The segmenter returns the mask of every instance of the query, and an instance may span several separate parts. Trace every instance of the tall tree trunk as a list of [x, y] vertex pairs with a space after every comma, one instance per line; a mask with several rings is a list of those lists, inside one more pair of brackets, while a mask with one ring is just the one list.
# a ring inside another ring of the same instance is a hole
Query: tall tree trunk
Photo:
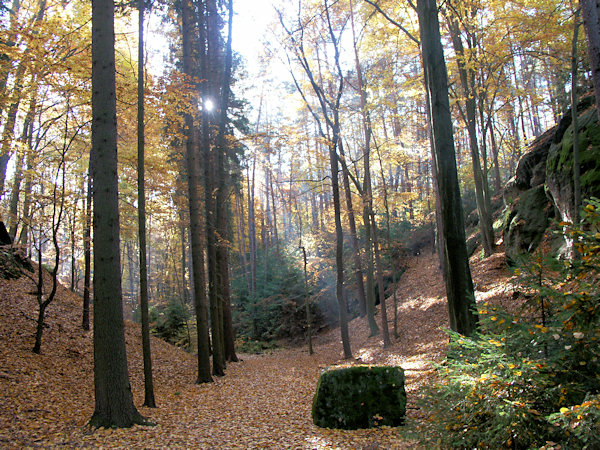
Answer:
[[236, 199], [236, 215], [238, 218], [237, 230], [239, 235], [240, 255], [241, 265], [246, 281], [247, 289], [250, 294], [251, 290], [250, 271], [247, 255], [245, 228], [245, 219], [243, 191], [241, 189], [237, 192]]
[[436, 173], [440, 198], [445, 262], [444, 268], [451, 329], [465, 335], [471, 335], [477, 330], [478, 322], [473, 285], [468, 260], [462, 210], [456, 165], [452, 124], [448, 94], [447, 74], [440, 34], [437, 5], [435, 0], [417, 0], [417, 7], [422, 49], [422, 55], [427, 91], [431, 113], [431, 127], [436, 157]]
[[138, 225], [139, 247], [140, 287], [140, 300], [143, 358], [145, 395], [144, 400], [144, 406], [155, 408], [156, 404], [154, 395], [150, 338], [148, 304], [148, 280], [146, 254], [146, 209], [145, 186], [145, 171], [144, 156], [145, 152], [144, 81], [144, 0], [138, 0], [139, 23], [138, 44], [138, 85], [137, 138], [138, 154], [137, 167], [138, 199]]
[[370, 210], [369, 203], [370, 203], [368, 186], [370, 186], [370, 153], [365, 145], [363, 162], [365, 170], [363, 189], [363, 222], [365, 230], [364, 233], [364, 241], [365, 253], [367, 261], [366, 286], [367, 316], [370, 329], [370, 336], [378, 335], [379, 329], [375, 320], [375, 305], [376, 301], [375, 296], [375, 283], [374, 276], [375, 270], [373, 258], [373, 246], [370, 215]]
[[228, 0], [228, 35], [225, 52], [225, 64], [222, 77], [219, 126], [217, 138], [217, 170], [219, 182], [219, 187], [217, 191], [217, 211], [216, 224], [220, 239], [217, 249], [218, 267], [221, 299], [224, 349], [224, 358], [231, 362], [237, 362], [238, 358], [235, 352], [235, 339], [232, 321], [229, 270], [229, 244], [231, 240], [230, 226], [231, 220], [228, 203], [231, 182], [227, 168], [229, 160], [229, 147], [227, 143], [227, 111], [229, 104], [232, 58], [233, 1]]
[[379, 297], [381, 309], [381, 319], [383, 336], [384, 348], [390, 347], [391, 343], [389, 333], [387, 314], [387, 310], [385, 294], [385, 290], [383, 282], [383, 270], [381, 262], [379, 247], [377, 226], [373, 210], [371, 208], [371, 229], [374, 252], [376, 265], [377, 279], [379, 289]]
[[310, 308], [310, 296], [308, 286], [307, 263], [307, 259], [306, 250], [301, 241], [299, 247], [302, 252], [303, 256], [304, 277], [305, 299], [305, 309], [307, 328], [307, 334], [309, 355], [314, 354], [312, 340], [312, 320]]
[[[580, 167], [579, 129], [578, 120], [578, 106], [577, 85], [577, 45], [580, 22], [580, 9], [576, 9], [574, 16], [574, 28], [572, 44], [571, 79], [571, 100], [572, 122], [573, 158], [573, 223], [576, 227], [580, 222], [581, 194]], [[575, 250], [571, 239], [570, 246], [572, 247], [570, 250], [572, 257], [576, 257]]]
[[[343, 345], [344, 359], [348, 359], [352, 357], [349, 336], [347, 314], [347, 305], [343, 290], [344, 276], [343, 253], [343, 232], [341, 222], [341, 212], [338, 173], [338, 161], [335, 149], [335, 144], [330, 143], [330, 158], [331, 172], [332, 188], [334, 208], [334, 215], [336, 235], [336, 271], [337, 275], [336, 290], [336, 295], [338, 304], [341, 336]], [[337, 133], [334, 133], [334, 139], [339, 139]]]
[[598, 0], [580, 0], [580, 5], [582, 12], [582, 17], [587, 40], [587, 44], [588, 52], [592, 74], [592, 81], [595, 93], [597, 110], [597, 114], [600, 115], [600, 22]]
[[70, 287], [71, 292], [75, 292], [77, 282], [76, 277], [76, 253], [75, 255], [76, 247], [76, 236], [77, 212], [78, 198], [75, 198], [71, 220], [70, 227], [71, 261], [70, 276], [71, 274]]
[[[206, 108], [202, 110], [201, 125], [201, 146], [203, 150], [204, 162], [206, 233], [209, 304], [210, 312], [212, 347], [212, 374], [218, 376], [225, 376], [225, 367], [222, 313], [217, 256], [217, 210], [215, 198], [215, 190], [218, 186], [217, 151], [211, 148], [211, 134], [209, 118], [210, 112]], [[201, 82], [200, 89], [203, 104], [210, 99], [215, 102], [211, 96], [215, 94], [213, 66], [216, 62], [216, 51], [218, 31], [216, 21], [216, 6], [213, 0], [208, 0], [205, 4], [200, 3], [198, 12], [199, 46]]]
[[[200, 197], [199, 162], [199, 145], [198, 130], [191, 114], [185, 114], [186, 130], [186, 157], [188, 180], [188, 193], [190, 217], [190, 231], [192, 266], [192, 274], [194, 289], [194, 297], [197, 326], [198, 372], [197, 383], [212, 382], [209, 353], [207, 301], [205, 287], [206, 282], [204, 269], [205, 263], [204, 258], [202, 217]], [[182, 4], [181, 18], [182, 26], [182, 37], [183, 71], [191, 80], [196, 74], [195, 62], [192, 55], [194, 44], [194, 20], [193, 5], [192, 0], [184, 0]]]
[[189, 301], [190, 297], [187, 280], [187, 248], [186, 241], [187, 229], [185, 225], [185, 216], [184, 212], [182, 208], [180, 208], [179, 213], [179, 227], [181, 246], [181, 256], [180, 254], [181, 272], [182, 294], [184, 304], [187, 305]]
[[16, 235], [19, 221], [18, 214], [18, 208], [21, 185], [23, 177], [23, 167], [26, 160], [31, 162], [31, 144], [33, 129], [33, 122], [36, 110], [37, 92], [37, 85], [30, 100], [28, 110], [25, 118], [23, 124], [22, 132], [19, 140], [20, 146], [23, 150], [17, 153], [17, 159], [15, 165], [15, 171], [9, 207], [9, 234], [14, 243]]
[[95, 0], [92, 5], [92, 146], [90, 161], [93, 184], [94, 272], [94, 369], [95, 409], [89, 424], [98, 427], [126, 427], [146, 422], [134, 405], [128, 373], [124, 331], [120, 269], [118, 191], [116, 98], [114, 40], [114, 0]]

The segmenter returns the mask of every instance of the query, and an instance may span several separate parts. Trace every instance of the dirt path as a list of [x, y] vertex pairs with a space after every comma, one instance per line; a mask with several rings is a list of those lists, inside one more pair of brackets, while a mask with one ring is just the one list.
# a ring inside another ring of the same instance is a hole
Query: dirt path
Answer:
[[[27, 280], [0, 281], [0, 447], [46, 447], [195, 448], [412, 448], [415, 444], [403, 437], [404, 428], [345, 431], [323, 429], [313, 426], [311, 418], [311, 403], [320, 370], [332, 365], [370, 363], [399, 365], [406, 370], [410, 417], [418, 414], [413, 405], [414, 395], [427, 380], [432, 361], [440, 360], [447, 339], [439, 326], [446, 326], [447, 316], [442, 282], [435, 256], [422, 256], [412, 261], [398, 288], [400, 334], [389, 349], [383, 350], [381, 337], [368, 338], [368, 327], [365, 319], [357, 319], [350, 324], [354, 361], [342, 361], [338, 329], [315, 339], [316, 354], [310, 357], [304, 348], [281, 350], [269, 355], [242, 355], [243, 362], [228, 365], [226, 376], [206, 385], [194, 385], [196, 364], [195, 357], [153, 338], [153, 363], [158, 409], [139, 408], [142, 413], [158, 424], [154, 427], [137, 427], [125, 430], [91, 430], [84, 425], [93, 412], [92, 334], [79, 329], [80, 300], [65, 290], [61, 291], [61, 299], [50, 306], [41, 356], [30, 353], [35, 323], [30, 319], [36, 310], [35, 301], [24, 293], [30, 291]], [[126, 328], [131, 382], [136, 406], [143, 402], [142, 364], [139, 327], [129, 323]], [[492, 280], [488, 273], [483, 270], [484, 278]], [[393, 318], [390, 298], [389, 317]]]

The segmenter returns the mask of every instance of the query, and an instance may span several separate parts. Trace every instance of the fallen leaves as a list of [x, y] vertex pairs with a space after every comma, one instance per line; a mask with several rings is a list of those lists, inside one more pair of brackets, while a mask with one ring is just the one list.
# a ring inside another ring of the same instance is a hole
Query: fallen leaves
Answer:
[[[350, 325], [352, 346], [356, 359], [342, 362], [338, 329], [315, 338], [315, 355], [309, 356], [305, 348], [284, 349], [268, 355], [241, 355], [243, 362], [228, 365], [227, 375], [209, 384], [195, 385], [196, 358], [160, 340], [152, 338], [155, 395], [159, 409], [139, 407], [141, 413], [157, 424], [153, 427], [135, 426], [130, 429], [91, 429], [86, 424], [94, 411], [92, 334], [80, 329], [81, 299], [61, 287], [57, 299], [47, 310], [47, 323], [41, 355], [31, 353], [35, 323], [25, 318], [21, 312], [31, 315], [37, 306], [34, 298], [26, 293], [32, 289], [26, 278], [0, 281], [0, 447], [42, 447], [169, 448], [364, 448], [412, 448], [416, 443], [405, 438], [405, 429], [384, 427], [366, 430], [332, 430], [314, 427], [311, 417], [312, 400], [320, 372], [330, 365], [365, 363], [399, 365], [405, 369], [409, 417], [416, 419], [423, 413], [414, 408], [414, 397], [422, 384], [430, 382], [432, 362], [441, 360], [448, 340], [440, 327], [448, 324], [443, 284], [435, 255], [427, 255], [412, 261], [398, 286], [399, 303], [399, 336], [389, 349], [383, 349], [380, 337], [370, 337], [366, 319], [356, 319]], [[130, 378], [136, 406], [143, 404], [143, 369], [140, 326], [127, 322], [126, 327]], [[483, 268], [478, 285], [487, 285], [487, 293], [504, 280], [497, 257], [489, 268]]]

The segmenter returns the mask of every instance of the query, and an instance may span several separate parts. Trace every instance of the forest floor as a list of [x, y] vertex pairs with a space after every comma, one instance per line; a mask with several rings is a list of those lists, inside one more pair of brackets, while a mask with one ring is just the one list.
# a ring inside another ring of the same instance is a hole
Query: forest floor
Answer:
[[[265, 355], [240, 355], [242, 362], [229, 364], [226, 375], [209, 384], [196, 385], [196, 357], [159, 340], [151, 339], [157, 409], [138, 406], [143, 403], [143, 379], [140, 326], [126, 323], [129, 369], [135, 404], [157, 426], [136, 426], [130, 429], [91, 429], [86, 425], [94, 410], [92, 335], [81, 329], [81, 299], [64, 288], [48, 309], [41, 355], [32, 353], [37, 307], [32, 282], [25, 277], [15, 280], [0, 279], [0, 448], [42, 447], [169, 448], [271, 448], [380, 449], [417, 447], [414, 424], [426, 417], [427, 411], [418, 408], [415, 401], [421, 387], [431, 381], [433, 363], [442, 361], [448, 339], [441, 327], [447, 327], [447, 309], [442, 278], [436, 256], [428, 253], [412, 259], [398, 286], [399, 337], [392, 339], [392, 346], [384, 350], [381, 336], [370, 337], [366, 319], [355, 319], [350, 325], [353, 360], [342, 361], [339, 330], [332, 330], [315, 338], [315, 355], [309, 356], [306, 347], [284, 348]], [[319, 374], [324, 368], [339, 364], [376, 364], [399, 365], [405, 369], [408, 400], [408, 426], [349, 431], [317, 428], [311, 421], [311, 405]], [[510, 300], [513, 288], [502, 251], [484, 260], [473, 257], [471, 261], [478, 302], [504, 303]], [[393, 321], [392, 298], [388, 302], [388, 318]]]

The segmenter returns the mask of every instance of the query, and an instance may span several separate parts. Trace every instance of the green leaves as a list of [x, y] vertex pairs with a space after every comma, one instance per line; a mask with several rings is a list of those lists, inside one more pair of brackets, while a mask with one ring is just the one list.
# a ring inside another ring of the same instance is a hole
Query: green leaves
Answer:
[[596, 249], [600, 217], [597, 213], [599, 202], [593, 198], [584, 209], [584, 225], [580, 228], [569, 227], [581, 257], [565, 263], [539, 253], [523, 263], [516, 272], [522, 297], [521, 305], [510, 305], [510, 310], [484, 303], [479, 310], [483, 330], [480, 335], [469, 339], [449, 331], [451, 341], [447, 360], [437, 368], [441, 381], [428, 392], [425, 403], [433, 405], [434, 412], [429, 427], [447, 446], [476, 447], [484, 443], [492, 448], [510, 446], [525, 447], [546, 445], [547, 441], [570, 447], [596, 447], [600, 430], [598, 392], [600, 388], [600, 320], [599, 253]]

